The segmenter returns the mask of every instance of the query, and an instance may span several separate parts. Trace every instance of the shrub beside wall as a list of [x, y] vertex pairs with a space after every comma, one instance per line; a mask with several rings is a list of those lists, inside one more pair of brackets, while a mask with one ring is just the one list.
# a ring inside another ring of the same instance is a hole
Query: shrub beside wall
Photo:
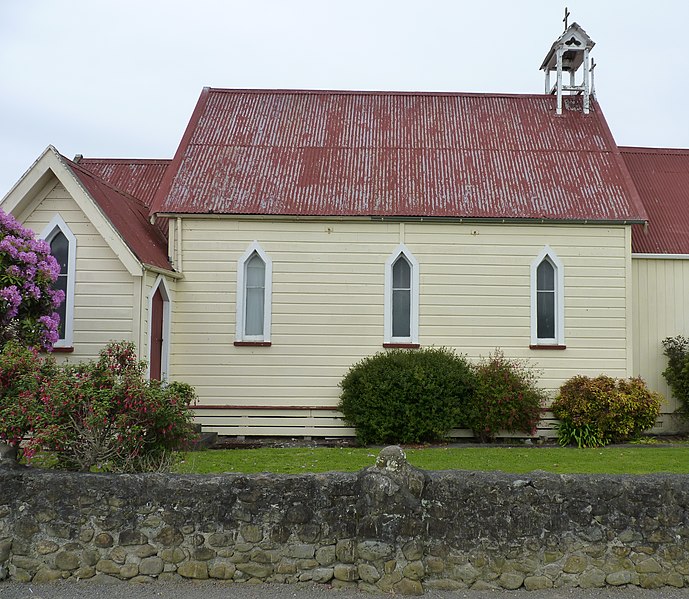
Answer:
[[537, 374], [523, 361], [506, 358], [499, 349], [476, 365], [470, 364], [465, 357], [457, 354], [451, 348], [432, 348], [384, 351], [366, 358], [353, 366], [340, 383], [342, 390], [339, 408], [348, 424], [355, 427], [358, 439], [363, 444], [410, 443], [444, 440], [453, 428], [470, 428], [480, 441], [491, 441], [499, 431], [534, 435], [547, 394], [537, 386]]
[[551, 406], [552, 413], [561, 421], [558, 431], [558, 437], [561, 445], [576, 444], [580, 447], [595, 447], [638, 437], [642, 432], [651, 428], [659, 415], [662, 396], [649, 390], [642, 378], [618, 379], [602, 375], [594, 378], [583, 376], [577, 376], [570, 379], [561, 386], [559, 395]]
[[465, 358], [446, 348], [425, 348], [412, 351], [395, 349], [379, 353], [364, 359], [353, 366], [340, 383], [342, 390], [339, 408], [347, 423], [356, 428], [357, 438], [364, 444], [379, 443], [412, 443], [441, 440], [459, 423], [475, 388], [475, 378], [471, 367]]
[[482, 360], [473, 368], [476, 375], [476, 391], [467, 405], [463, 419], [465, 424], [480, 441], [492, 441], [498, 432], [522, 433], [528, 435], [535, 435], [537, 425], [540, 419], [540, 412], [547, 399], [546, 392], [537, 386], [538, 378], [537, 373], [530, 369], [525, 362], [505, 357], [502, 351], [498, 350]]
[[22, 347], [11, 340], [0, 352], [0, 440], [17, 447], [23, 438], [29, 438], [20, 448], [28, 459], [38, 450], [50, 451], [59, 468], [87, 471], [96, 465], [100, 470], [117, 471], [154, 471], [169, 465], [173, 453], [194, 437], [190, 404], [196, 397], [193, 388], [183, 383], [164, 384], [145, 378], [145, 363], [137, 360], [134, 345], [128, 342], [110, 343], [100, 353], [98, 361], [56, 365], [50, 356], [43, 358], [35, 350]]
[[35, 583], [58, 579], [118, 579], [144, 582], [182, 578], [290, 583], [304, 581], [401, 594], [420, 594], [424, 589], [594, 587], [631, 584], [648, 588], [689, 585], [689, 477], [673, 475], [631, 476], [562, 476], [538, 472], [525, 475], [458, 471], [426, 472], [411, 468], [395, 449], [385, 448], [377, 466], [360, 472], [291, 476], [251, 475], [194, 476], [151, 474], [110, 475], [0, 468], [0, 577]]
[[671, 390], [673, 395], [680, 403], [677, 413], [686, 419], [689, 419], [689, 339], [679, 335], [678, 336], [666, 338], [663, 342], [664, 350], [664, 354], [668, 359], [668, 363], [663, 375], [667, 382]]

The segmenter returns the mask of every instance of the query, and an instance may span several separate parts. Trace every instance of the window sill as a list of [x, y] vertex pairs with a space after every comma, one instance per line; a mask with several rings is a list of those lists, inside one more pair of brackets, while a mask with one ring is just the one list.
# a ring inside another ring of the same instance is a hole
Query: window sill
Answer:
[[240, 347], [269, 347], [273, 344], [271, 342], [259, 341], [235, 341], [233, 346]]
[[383, 343], [383, 348], [391, 348], [412, 349], [416, 349], [420, 348], [420, 343]]
[[65, 346], [60, 346], [62, 347], [53, 347], [50, 353], [73, 353], [74, 351], [74, 347], [70, 346], [69, 347]]
[[565, 345], [529, 345], [529, 349], [534, 350], [565, 350], [567, 346]]

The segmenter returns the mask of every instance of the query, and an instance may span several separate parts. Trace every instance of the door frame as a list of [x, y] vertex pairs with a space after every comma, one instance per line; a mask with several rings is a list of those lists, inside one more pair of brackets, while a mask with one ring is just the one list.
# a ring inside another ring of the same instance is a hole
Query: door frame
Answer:
[[159, 275], [150, 290], [148, 298], [148, 316], [147, 320], [148, 324], [148, 354], [146, 375], [150, 380], [150, 359], [152, 344], [152, 313], [153, 297], [159, 289], [163, 300], [163, 308], [162, 312], [163, 322], [163, 340], [161, 352], [161, 381], [166, 381], [169, 376], [169, 370], [171, 315], [171, 294], [166, 279]]

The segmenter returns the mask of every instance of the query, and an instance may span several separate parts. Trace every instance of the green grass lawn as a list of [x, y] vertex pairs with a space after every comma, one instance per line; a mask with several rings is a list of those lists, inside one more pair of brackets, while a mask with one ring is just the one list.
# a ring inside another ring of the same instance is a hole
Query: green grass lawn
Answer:
[[[602, 473], [617, 474], [672, 473], [689, 473], [689, 447], [645, 446], [611, 446], [597, 449], [583, 449], [552, 447], [517, 448], [513, 447], [440, 447], [405, 450], [409, 461], [414, 466], [429, 470], [463, 469], [468, 470], [498, 470], [511, 473], [524, 473], [536, 470], [543, 470], [556, 473]], [[182, 463], [177, 466], [176, 471], [186, 473], [255, 473], [259, 472], [290, 473], [341, 471], [356, 471], [374, 464], [380, 448], [264, 448], [248, 449], [212, 450], [185, 453]]]

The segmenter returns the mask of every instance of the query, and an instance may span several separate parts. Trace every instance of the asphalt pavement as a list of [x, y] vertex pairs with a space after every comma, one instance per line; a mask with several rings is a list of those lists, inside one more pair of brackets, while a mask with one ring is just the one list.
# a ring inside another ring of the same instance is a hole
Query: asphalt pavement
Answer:
[[[254, 585], [234, 583], [198, 582], [155, 583], [146, 585], [132, 583], [100, 584], [82, 581], [41, 584], [0, 582], [0, 599], [295, 599], [362, 599], [392, 596], [382, 593], [377, 595], [349, 589], [334, 589], [324, 585], [291, 585], [269, 584]], [[479, 591], [464, 590], [458, 591], [427, 591], [424, 599], [689, 599], [689, 589], [666, 588], [649, 590], [632, 587], [589, 589], [572, 588], [535, 591], [518, 590], [514, 591], [499, 590]]]

